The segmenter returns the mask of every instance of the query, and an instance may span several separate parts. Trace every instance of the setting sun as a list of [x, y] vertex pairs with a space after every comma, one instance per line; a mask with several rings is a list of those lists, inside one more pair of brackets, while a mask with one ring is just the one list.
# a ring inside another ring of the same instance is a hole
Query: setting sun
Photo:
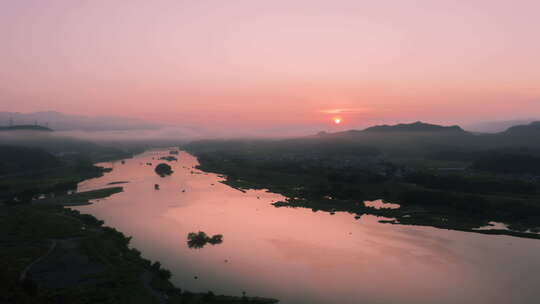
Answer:
[[334, 121], [335, 124], [340, 124], [342, 122], [341, 118], [335, 118]]

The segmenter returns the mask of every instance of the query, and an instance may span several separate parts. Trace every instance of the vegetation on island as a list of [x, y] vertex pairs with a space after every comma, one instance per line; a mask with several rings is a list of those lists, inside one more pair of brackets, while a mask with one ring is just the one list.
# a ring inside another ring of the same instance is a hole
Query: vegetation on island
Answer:
[[176, 157], [172, 156], [162, 156], [164, 157], [160, 157], [159, 160], [165, 160], [170, 162], [174, 161], [178, 161], [178, 159]]
[[193, 232], [189, 233], [187, 237], [187, 241], [188, 247], [194, 249], [198, 249], [202, 248], [207, 244], [215, 245], [220, 244], [223, 242], [223, 237], [221, 234], [217, 234], [210, 237], [204, 232], [203, 231], [199, 231], [198, 233]]
[[173, 172], [171, 166], [165, 163], [161, 163], [156, 166], [155, 171], [160, 177], [164, 177], [172, 174]]

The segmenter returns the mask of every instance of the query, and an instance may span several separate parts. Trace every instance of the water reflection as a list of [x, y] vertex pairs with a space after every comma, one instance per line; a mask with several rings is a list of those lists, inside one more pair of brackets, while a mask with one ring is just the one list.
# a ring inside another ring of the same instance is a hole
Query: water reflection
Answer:
[[[209, 290], [219, 294], [242, 295], [242, 291], [255, 295], [278, 298], [285, 304], [373, 303], [430, 304], [476, 303], [480, 304], [535, 303], [540, 296], [537, 280], [540, 269], [540, 241], [535, 240], [477, 234], [423, 227], [382, 224], [378, 222], [381, 218], [366, 214], [355, 220], [351, 214], [338, 212], [332, 215], [301, 208], [274, 208], [271, 203], [285, 200], [283, 196], [263, 191], [238, 191], [219, 182], [224, 179], [214, 174], [205, 174], [193, 168], [198, 161], [188, 153], [180, 152], [177, 162], [170, 163], [175, 174], [162, 178], [156, 175], [153, 167], [143, 164], [168, 154], [167, 150], [149, 152], [128, 160], [103, 177], [86, 181], [79, 185], [80, 191], [106, 187], [108, 183], [116, 181], [130, 181], [124, 185], [124, 191], [89, 206], [77, 207], [81, 212], [90, 213], [133, 238], [132, 245], [140, 250], [146, 258], [159, 261], [173, 273], [172, 281], [184, 290], [205, 292]], [[194, 250], [186, 246], [186, 235], [197, 231], [216, 232], [226, 236], [226, 242], [201, 250]], [[153, 190], [155, 183], [160, 185], [160, 191]]]

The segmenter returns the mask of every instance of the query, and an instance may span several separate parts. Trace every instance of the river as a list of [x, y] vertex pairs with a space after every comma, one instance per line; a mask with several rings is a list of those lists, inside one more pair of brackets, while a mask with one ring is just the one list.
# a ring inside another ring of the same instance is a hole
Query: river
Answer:
[[[181, 151], [176, 162], [168, 162], [174, 169], [173, 175], [161, 178], [153, 171], [159, 157], [168, 155], [168, 150], [151, 150], [124, 161], [99, 164], [114, 169], [102, 177], [88, 180], [79, 184], [79, 191], [103, 188], [112, 182], [127, 181], [122, 192], [105, 199], [97, 200], [92, 205], [76, 207], [80, 212], [91, 214], [133, 238], [130, 244], [140, 250], [145, 258], [158, 261], [173, 273], [172, 282], [184, 290], [203, 292], [210, 290], [217, 294], [260, 296], [278, 298], [283, 304], [376, 303], [417, 304], [432, 303], [491, 303], [538, 303], [540, 296], [538, 278], [540, 274], [540, 241], [506, 236], [487, 235], [423, 227], [382, 224], [377, 221], [381, 219], [367, 214], [356, 220], [352, 214], [338, 212], [333, 215], [308, 209], [276, 208], [270, 203], [283, 199], [281, 195], [258, 190], [240, 191], [219, 182], [224, 179], [215, 174], [202, 172], [194, 168], [198, 163], [196, 157]], [[223, 234], [223, 243], [192, 250], [187, 245], [187, 233], [203, 231], [210, 235]], [[153, 189], [155, 184], [160, 184], [160, 190]]]

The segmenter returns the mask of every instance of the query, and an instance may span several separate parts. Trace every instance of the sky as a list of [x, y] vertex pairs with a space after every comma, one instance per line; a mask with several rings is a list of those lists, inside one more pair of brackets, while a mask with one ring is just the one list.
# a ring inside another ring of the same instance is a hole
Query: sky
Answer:
[[[503, 1], [495, 0], [382, 0], [376, 1], [314, 0], [152, 1], [142, 0], [94, 1], [50, 0], [0, 0], [0, 111], [34, 112], [51, 110], [74, 114], [123, 116], [181, 125], [198, 126], [218, 130], [258, 130], [269, 133], [306, 132], [316, 129], [349, 129], [384, 123], [423, 121], [446, 124], [540, 117], [540, 0]], [[335, 118], [341, 118], [340, 125], [333, 122]]]

